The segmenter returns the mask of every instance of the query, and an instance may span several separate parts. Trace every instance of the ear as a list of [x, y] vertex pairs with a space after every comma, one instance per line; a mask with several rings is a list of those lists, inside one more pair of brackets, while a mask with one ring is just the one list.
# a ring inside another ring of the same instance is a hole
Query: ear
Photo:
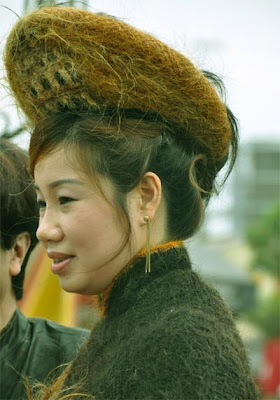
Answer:
[[29, 233], [25, 232], [18, 235], [17, 234], [16, 240], [13, 247], [10, 251], [11, 251], [11, 257], [10, 261], [9, 272], [11, 276], [15, 276], [19, 274], [20, 273], [22, 264], [30, 246], [31, 241]]
[[162, 192], [161, 181], [159, 177], [155, 173], [151, 172], [147, 172], [143, 177], [140, 182], [138, 186], [138, 190], [140, 194], [140, 203], [141, 201], [140, 210], [143, 218], [147, 215], [152, 222], [158, 209], [162, 198]]

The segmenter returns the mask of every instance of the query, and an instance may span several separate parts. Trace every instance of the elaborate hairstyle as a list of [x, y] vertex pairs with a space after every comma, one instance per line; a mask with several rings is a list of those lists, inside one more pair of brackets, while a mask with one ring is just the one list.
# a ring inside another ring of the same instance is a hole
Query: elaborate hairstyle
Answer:
[[5, 51], [5, 62], [8, 79], [19, 105], [34, 124], [51, 112], [66, 111], [101, 111], [105, 109], [126, 110], [135, 109], [144, 114], [148, 113], [160, 116], [161, 121], [177, 125], [177, 132], [182, 140], [193, 139], [199, 148], [203, 150], [209, 160], [223, 163], [227, 157], [230, 144], [232, 140], [232, 131], [226, 107], [205, 75], [196, 68], [190, 60], [152, 36], [108, 15], [94, 13], [70, 7], [45, 7], [24, 17], [15, 25], [8, 38]]
[[[181, 239], [191, 236], [199, 225], [203, 212], [203, 199], [206, 203], [216, 188], [215, 183], [216, 175], [230, 157], [229, 174], [236, 157], [238, 137], [236, 120], [219, 96], [224, 86], [215, 75], [205, 71], [201, 72], [184, 56], [150, 35], [142, 32], [119, 20], [103, 14], [97, 14], [69, 7], [46, 7], [25, 16], [17, 23], [8, 37], [5, 53], [5, 64], [10, 85], [19, 104], [35, 128], [31, 139], [30, 150], [31, 173], [39, 156], [51, 150], [58, 144], [75, 144], [80, 151], [80, 161], [86, 171], [92, 171], [94, 163], [95, 170], [110, 177], [120, 193], [125, 194], [135, 186], [148, 169], [157, 173], [162, 181], [168, 209], [168, 231], [171, 239]], [[125, 214], [125, 201], [118, 199], [119, 206]]]
[[1, 215], [1, 221], [0, 242], [2, 250], [8, 250], [12, 248], [15, 242], [17, 235], [24, 232], [28, 232], [31, 240], [31, 244], [22, 266], [20, 274], [12, 277], [12, 286], [17, 301], [22, 297], [23, 289], [23, 284], [26, 265], [30, 254], [37, 242], [36, 233], [38, 222], [38, 213], [36, 200], [36, 196], [27, 167], [28, 167], [28, 158], [25, 152], [15, 145], [7, 140], [0, 138], [0, 177], [1, 199], [0, 205]]

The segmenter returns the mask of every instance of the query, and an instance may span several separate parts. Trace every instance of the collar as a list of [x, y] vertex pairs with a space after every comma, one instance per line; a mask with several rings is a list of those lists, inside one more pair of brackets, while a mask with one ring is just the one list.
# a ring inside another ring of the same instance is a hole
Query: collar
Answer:
[[[183, 245], [183, 241], [171, 241], [166, 243], [151, 247], [150, 254], [151, 252], [151, 261], [152, 271], [146, 274], [144, 265], [147, 252], [146, 250], [141, 250], [116, 276], [113, 280], [99, 297], [99, 301], [100, 305], [101, 313], [104, 318], [108, 315], [108, 310], [109, 304], [112, 299], [112, 293], [120, 283], [122, 287], [127, 283], [125, 281], [129, 274], [130, 270], [137, 271], [136, 275], [140, 275], [144, 279], [152, 278], [159, 273], [158, 264], [156, 259], [158, 258], [157, 255], [164, 253], [170, 253], [170, 250], [173, 254], [172, 250], [181, 249], [187, 257], [186, 251]], [[167, 271], [170, 267], [168, 262], [168, 266]], [[140, 283], [139, 279], [138, 281], [139, 285]], [[167, 265], [165, 263], [165, 268]], [[134, 278], [138, 279], [137, 277]]]

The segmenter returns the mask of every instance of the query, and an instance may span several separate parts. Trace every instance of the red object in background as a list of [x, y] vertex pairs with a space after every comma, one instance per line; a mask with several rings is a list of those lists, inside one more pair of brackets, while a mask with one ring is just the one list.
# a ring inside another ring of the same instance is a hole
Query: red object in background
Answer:
[[280, 393], [280, 339], [276, 339], [270, 340], [265, 344], [263, 352], [263, 356], [262, 365], [259, 377], [259, 382], [261, 390], [264, 395], [275, 395]]

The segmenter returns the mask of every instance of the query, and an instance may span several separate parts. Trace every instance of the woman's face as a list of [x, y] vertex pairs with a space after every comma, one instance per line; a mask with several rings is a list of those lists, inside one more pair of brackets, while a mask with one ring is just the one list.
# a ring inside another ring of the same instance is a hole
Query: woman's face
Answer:
[[[144, 234], [136, 235], [137, 240], [133, 240], [118, 253], [126, 237], [125, 229], [121, 223], [116, 211], [102, 196], [98, 190], [90, 183], [88, 178], [75, 161], [70, 163], [63, 149], [42, 157], [36, 165], [34, 173], [38, 202], [40, 206], [40, 212], [39, 227], [37, 231], [37, 236], [47, 250], [49, 257], [53, 259], [52, 271], [59, 276], [61, 286], [66, 291], [84, 294], [100, 294], [125, 265], [145, 245]], [[102, 180], [102, 189], [111, 200], [113, 196], [113, 188], [107, 181]], [[133, 205], [135, 198], [129, 194], [127, 200], [129, 214], [132, 220], [135, 208]]]

